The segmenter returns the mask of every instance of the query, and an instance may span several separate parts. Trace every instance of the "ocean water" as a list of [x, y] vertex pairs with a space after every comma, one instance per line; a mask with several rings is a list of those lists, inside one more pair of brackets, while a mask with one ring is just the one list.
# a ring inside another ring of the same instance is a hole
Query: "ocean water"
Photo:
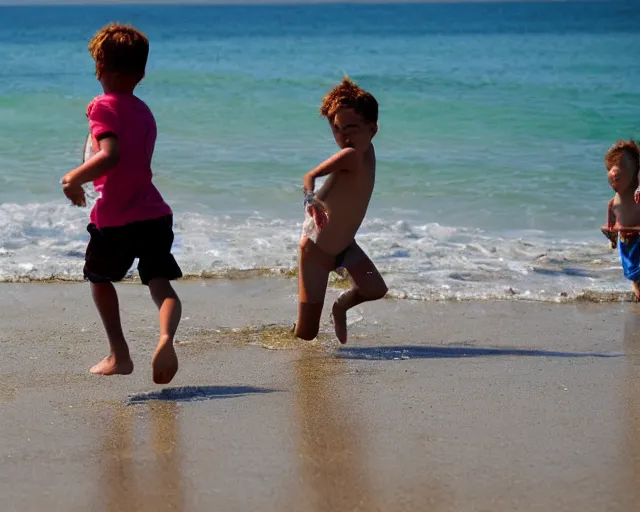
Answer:
[[384, 273], [394, 296], [426, 299], [521, 298], [552, 301], [569, 300], [588, 292], [627, 291], [616, 254], [599, 232], [610, 195], [602, 156], [617, 138], [640, 137], [640, 29], [640, 13], [633, 2], [602, 2], [388, 5], [274, 6], [130, 6], [0, 7], [0, 280], [81, 279], [88, 210], [70, 207], [61, 194], [60, 176], [78, 164], [87, 127], [84, 108], [100, 91], [86, 47], [93, 33], [109, 21], [131, 22], [148, 34], [152, 46], [146, 78], [137, 91], [157, 117], [159, 135], [154, 162], [155, 182], [176, 213], [176, 256], [187, 275], [214, 274], [230, 270], [294, 268], [302, 218], [301, 178], [304, 173], [336, 150], [327, 123], [317, 115], [321, 96], [347, 73], [380, 101], [380, 132], [374, 140], [379, 160], [375, 195], [358, 239]]

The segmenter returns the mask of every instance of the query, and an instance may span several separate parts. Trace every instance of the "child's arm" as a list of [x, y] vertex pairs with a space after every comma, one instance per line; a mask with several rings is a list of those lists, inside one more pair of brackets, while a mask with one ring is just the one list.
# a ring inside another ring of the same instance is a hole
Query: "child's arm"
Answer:
[[609, 202], [608, 206], [607, 217], [607, 223], [606, 227], [601, 228], [602, 233], [610, 240], [611, 248], [615, 249], [617, 245], [618, 237], [618, 231], [613, 231], [617, 221], [613, 207], [614, 199], [612, 198]]
[[86, 201], [82, 185], [95, 180], [106, 174], [118, 164], [120, 157], [118, 139], [120, 131], [120, 122], [116, 107], [113, 99], [105, 96], [99, 96], [90, 103], [87, 109], [87, 116], [89, 123], [89, 131], [98, 143], [99, 149], [96, 154], [81, 165], [64, 176], [62, 180], [63, 192], [76, 206], [86, 206]]
[[85, 206], [86, 203], [82, 186], [86, 183], [91, 182], [106, 174], [119, 163], [119, 146], [116, 136], [110, 135], [98, 140], [99, 150], [95, 155], [80, 166], [66, 174], [62, 179], [63, 191], [68, 198], [77, 206]]
[[108, 136], [98, 141], [99, 147], [99, 151], [88, 160], [80, 166], [66, 174], [63, 179], [63, 183], [82, 185], [86, 183], [94, 181], [104, 175], [113, 168], [118, 165], [120, 157], [118, 141], [115, 136]]
[[322, 176], [328, 175], [337, 171], [348, 171], [351, 169], [355, 168], [356, 151], [352, 148], [345, 148], [328, 159], [307, 173], [305, 175], [303, 179], [303, 187], [305, 194], [310, 194], [314, 193], [315, 185], [315, 179]]
[[319, 201], [324, 201], [333, 186], [335, 182], [336, 175], [335, 173], [330, 175], [324, 182], [320, 188], [316, 192], [316, 199]]

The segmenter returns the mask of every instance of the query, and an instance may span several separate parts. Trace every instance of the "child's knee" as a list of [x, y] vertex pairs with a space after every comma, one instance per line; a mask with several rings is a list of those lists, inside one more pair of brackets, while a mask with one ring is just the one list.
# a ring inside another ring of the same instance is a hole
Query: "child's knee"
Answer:
[[377, 290], [375, 296], [375, 300], [381, 299], [385, 297], [388, 291], [388, 289], [387, 285], [383, 282]]
[[369, 301], [378, 300], [384, 298], [388, 291], [388, 288], [385, 282], [382, 279], [374, 285], [370, 287], [365, 290], [360, 290], [361, 295]]
[[169, 279], [162, 277], [157, 277], [150, 280], [146, 285], [148, 286], [149, 290], [152, 295], [162, 295], [168, 298], [172, 298], [179, 301], [178, 296]]
[[94, 298], [98, 299], [102, 297], [117, 295], [116, 289], [113, 283], [108, 281], [103, 282], [99, 282], [95, 283], [90, 281], [90, 286], [91, 292]]
[[298, 338], [310, 341], [317, 337], [319, 330], [321, 316], [323, 307], [323, 303], [308, 303], [302, 302], [299, 304], [298, 315], [298, 320], [295, 327], [294, 334]]

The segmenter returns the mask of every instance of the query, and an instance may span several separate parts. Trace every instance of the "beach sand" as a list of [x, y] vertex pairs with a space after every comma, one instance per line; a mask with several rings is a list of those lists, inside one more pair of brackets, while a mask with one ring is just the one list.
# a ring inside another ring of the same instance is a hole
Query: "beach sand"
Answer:
[[150, 361], [156, 338], [156, 313], [144, 287], [131, 284], [119, 286], [124, 322], [137, 370], [129, 377], [96, 377], [86, 371], [107, 353], [103, 332], [85, 284], [8, 284], [0, 286], [3, 328], [0, 334], [1, 373], [0, 490], [3, 511], [251, 511], [584, 511], [636, 511], [640, 498], [640, 307], [628, 303], [559, 305], [518, 302], [429, 303], [387, 300], [359, 307], [353, 315], [350, 344], [340, 348], [333, 340], [328, 322], [318, 342], [295, 342], [289, 332], [296, 311], [295, 280], [261, 277], [249, 280], [180, 282], [176, 285], [184, 303], [184, 317], [179, 334], [180, 371], [170, 386], [155, 386], [151, 380]]

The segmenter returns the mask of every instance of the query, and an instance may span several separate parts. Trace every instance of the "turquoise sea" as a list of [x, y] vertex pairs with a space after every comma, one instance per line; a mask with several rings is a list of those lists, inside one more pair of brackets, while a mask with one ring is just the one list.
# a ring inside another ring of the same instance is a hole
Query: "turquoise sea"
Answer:
[[154, 163], [155, 181], [176, 214], [176, 255], [186, 274], [197, 274], [249, 269], [286, 269], [294, 267], [302, 217], [301, 175], [336, 150], [327, 123], [317, 115], [321, 97], [346, 73], [377, 96], [380, 103], [380, 131], [375, 140], [379, 160], [378, 179], [369, 214], [358, 239], [385, 273], [394, 296], [418, 298], [524, 298], [553, 301], [573, 299], [584, 292], [627, 291], [616, 256], [599, 232], [610, 195], [602, 155], [617, 138], [640, 137], [640, 12], [635, 1], [596, 2], [271, 6], [113, 6], [0, 7], [0, 280], [81, 279], [88, 211], [69, 207], [60, 191], [59, 178], [79, 162], [87, 127], [84, 108], [100, 91], [86, 47], [91, 35], [109, 21], [131, 22], [147, 33], [152, 43], [148, 74], [137, 92], [156, 114], [159, 135]]

